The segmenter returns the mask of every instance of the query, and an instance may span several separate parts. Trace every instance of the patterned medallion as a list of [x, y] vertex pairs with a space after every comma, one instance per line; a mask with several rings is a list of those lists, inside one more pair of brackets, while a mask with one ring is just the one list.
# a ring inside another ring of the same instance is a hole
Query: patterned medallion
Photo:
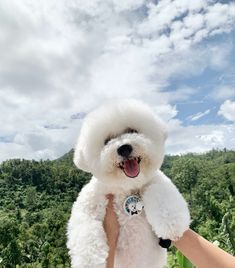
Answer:
[[135, 216], [140, 215], [144, 207], [143, 203], [140, 197], [136, 195], [130, 195], [132, 196], [128, 196], [125, 200], [123, 206], [125, 213], [130, 216]]

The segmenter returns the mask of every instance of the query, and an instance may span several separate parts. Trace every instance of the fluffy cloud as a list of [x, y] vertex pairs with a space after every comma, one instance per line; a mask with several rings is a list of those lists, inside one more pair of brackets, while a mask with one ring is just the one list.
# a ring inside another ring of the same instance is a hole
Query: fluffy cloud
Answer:
[[235, 129], [235, 125], [203, 125], [191, 126], [185, 127], [181, 125], [179, 121], [172, 121], [170, 124], [170, 129], [169, 137], [166, 144], [166, 153], [175, 154], [179, 154], [191, 152], [195, 152], [199, 153], [210, 150], [213, 148], [222, 149], [224, 148], [233, 149], [235, 148], [235, 139], [234, 135]]
[[206, 37], [231, 30], [233, 28], [235, 9], [235, 4], [233, 3], [224, 4], [218, 3], [214, 3], [214, 1], [203, 1], [162, 0], [155, 4], [152, 3], [148, 4], [148, 16], [139, 27], [139, 33], [145, 36], [150, 34], [156, 38], [165, 33], [169, 36], [173, 48], [179, 48], [184, 49], [195, 43], [199, 42]]
[[134, 97], [144, 100], [154, 107], [163, 118], [170, 121], [178, 114], [174, 101], [185, 100], [193, 95], [195, 89], [183, 87], [166, 92], [166, 88], [170, 85], [170, 80], [176, 77], [188, 78], [201, 73], [207, 68], [225, 68], [231, 51], [232, 44], [202, 44], [203, 40], [220, 33], [230, 32], [235, 22], [235, 2], [223, 4], [201, 0], [196, 1], [176, 0], [149, 1], [139, 0], [118, 1], [110, 0], [76, 0], [72, 1], [56, 0], [44, 2], [33, 0], [5, 0], [0, 2], [0, 75], [0, 138], [1, 160], [12, 157], [41, 158], [54, 158], [66, 151], [74, 144], [81, 120], [75, 120], [73, 116], [82, 112], [87, 112], [107, 98]]
[[231, 100], [226, 100], [220, 107], [220, 109], [218, 113], [220, 115], [221, 115], [228, 120], [231, 121], [235, 122], [235, 102], [229, 101]]

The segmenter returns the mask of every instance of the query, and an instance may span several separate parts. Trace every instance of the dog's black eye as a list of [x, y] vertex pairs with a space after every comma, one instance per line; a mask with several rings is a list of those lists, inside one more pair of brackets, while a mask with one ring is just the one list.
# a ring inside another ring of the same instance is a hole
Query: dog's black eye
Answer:
[[104, 144], [104, 145], [108, 145], [106, 144], [112, 139], [109, 137], [105, 139]]
[[138, 133], [138, 131], [134, 129], [130, 128], [127, 128], [125, 132], [126, 133]]

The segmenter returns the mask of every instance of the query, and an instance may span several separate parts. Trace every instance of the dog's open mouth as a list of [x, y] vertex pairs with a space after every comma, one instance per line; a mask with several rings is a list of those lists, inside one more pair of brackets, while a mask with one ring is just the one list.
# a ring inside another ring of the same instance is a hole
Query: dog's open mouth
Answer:
[[119, 168], [121, 168], [127, 177], [134, 178], [138, 176], [140, 171], [140, 165], [139, 165], [141, 161], [141, 157], [133, 157], [135, 158], [131, 158], [123, 160], [120, 164], [119, 162]]

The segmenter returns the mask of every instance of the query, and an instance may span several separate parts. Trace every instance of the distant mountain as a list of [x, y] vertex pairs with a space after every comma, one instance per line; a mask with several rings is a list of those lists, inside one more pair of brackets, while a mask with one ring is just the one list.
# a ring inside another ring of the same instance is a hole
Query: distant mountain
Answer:
[[73, 159], [74, 149], [71, 149], [70, 151], [66, 153], [62, 156], [59, 158], [55, 160], [54, 161], [58, 163], [65, 163], [69, 165], [73, 165]]

